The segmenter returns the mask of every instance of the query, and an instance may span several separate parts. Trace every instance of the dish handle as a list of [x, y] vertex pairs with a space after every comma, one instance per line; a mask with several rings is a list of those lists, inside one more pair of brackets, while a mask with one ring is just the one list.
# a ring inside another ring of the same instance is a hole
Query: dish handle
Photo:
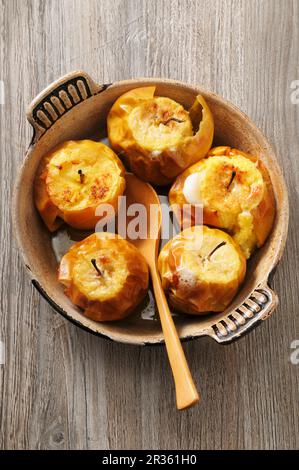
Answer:
[[266, 320], [271, 315], [278, 303], [278, 299], [277, 295], [269, 286], [267, 281], [262, 283], [256, 288], [251, 293], [243, 303], [218, 322], [210, 327], [208, 334], [219, 343], [226, 344], [230, 343], [238, 339], [243, 335], [248, 333], [262, 321]]
[[75, 106], [84, 101], [92, 96], [105, 90], [109, 85], [97, 85], [88, 74], [82, 71], [74, 71], [62, 77], [54, 82], [41, 92], [30, 104], [27, 111], [27, 119], [33, 128], [34, 132], [31, 144], [35, 144], [44, 133], [62, 116]]

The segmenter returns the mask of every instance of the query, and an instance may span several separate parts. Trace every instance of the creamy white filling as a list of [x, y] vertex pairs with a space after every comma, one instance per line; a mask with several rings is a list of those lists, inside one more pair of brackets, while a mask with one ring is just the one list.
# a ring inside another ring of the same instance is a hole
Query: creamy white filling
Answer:
[[158, 157], [162, 152], [159, 150], [155, 150], [151, 152], [151, 156], [154, 157]]
[[202, 173], [194, 173], [189, 175], [186, 179], [184, 183], [183, 192], [183, 194], [186, 200], [189, 204], [198, 204], [202, 202], [201, 193], [201, 185], [204, 178], [204, 174]]
[[189, 269], [184, 267], [179, 267], [177, 270], [178, 275], [179, 279], [179, 282], [187, 286], [192, 287], [196, 285], [197, 281], [196, 277], [193, 272]]

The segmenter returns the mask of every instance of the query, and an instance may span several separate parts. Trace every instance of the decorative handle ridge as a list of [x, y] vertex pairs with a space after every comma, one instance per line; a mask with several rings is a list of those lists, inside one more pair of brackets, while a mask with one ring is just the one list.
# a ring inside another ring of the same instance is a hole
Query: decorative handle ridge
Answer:
[[248, 333], [251, 329], [270, 316], [278, 303], [278, 298], [275, 292], [266, 284], [260, 284], [249, 296], [244, 302], [226, 317], [213, 325], [212, 324], [210, 335], [212, 337], [219, 343], [229, 343], [237, 339], [242, 335]]
[[43, 91], [33, 100], [28, 109], [27, 114], [27, 118], [34, 130], [32, 144], [36, 143], [43, 134], [62, 116], [75, 106], [94, 95], [105, 90], [110, 85], [99, 85], [94, 82], [89, 75], [82, 71], [76, 71], [68, 74], [54, 82]]

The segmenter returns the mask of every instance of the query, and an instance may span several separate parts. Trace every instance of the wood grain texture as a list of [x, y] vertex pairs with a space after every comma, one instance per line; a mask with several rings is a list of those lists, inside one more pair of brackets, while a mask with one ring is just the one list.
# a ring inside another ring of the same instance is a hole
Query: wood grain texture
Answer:
[[[292, 0], [184, 0], [85, 0], [0, 0], [0, 77], [5, 87], [5, 105], [0, 105], [1, 179], [0, 275], [1, 285], [0, 340], [5, 341], [6, 363], [0, 366], [1, 420], [0, 448], [7, 449], [292, 449], [299, 447], [299, 367], [290, 363], [291, 342], [299, 337], [298, 301], [299, 263], [298, 249], [299, 165], [299, 106], [291, 103], [291, 82], [299, 78], [299, 0]], [[153, 76], [167, 77], [200, 84], [232, 101], [251, 117], [265, 133], [276, 149], [287, 180], [291, 209], [289, 237], [286, 252], [274, 279], [274, 286], [280, 297], [280, 305], [272, 318], [240, 341], [229, 346], [219, 346], [208, 338], [185, 344], [186, 353], [202, 395], [202, 405], [184, 412], [175, 412], [174, 390], [165, 352], [162, 347], [141, 349], [104, 341], [80, 330], [55, 313], [31, 286], [17, 251], [10, 222], [10, 200], [15, 177], [31, 137], [31, 130], [25, 119], [26, 106], [37, 93], [60, 75], [76, 69], [83, 69], [101, 84], [130, 77]]]

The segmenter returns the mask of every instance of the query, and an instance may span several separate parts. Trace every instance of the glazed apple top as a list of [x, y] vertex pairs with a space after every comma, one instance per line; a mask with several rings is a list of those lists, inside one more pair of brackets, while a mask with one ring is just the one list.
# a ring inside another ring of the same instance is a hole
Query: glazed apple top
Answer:
[[71, 280], [78, 290], [90, 300], [99, 300], [103, 301], [116, 295], [122, 288], [129, 273], [129, 267], [127, 261], [127, 252], [129, 249], [125, 242], [117, 238], [115, 240], [111, 239], [105, 243], [93, 235], [75, 245], [66, 256], [60, 266], [60, 272], [59, 276], [60, 280]]
[[243, 267], [243, 256], [240, 256], [240, 251], [229, 236], [224, 232], [217, 229], [211, 229], [205, 226], [198, 226], [185, 230], [166, 244], [160, 255], [159, 263], [161, 268], [167, 257], [168, 267], [172, 273], [176, 272], [177, 282], [190, 287], [194, 286], [199, 280], [203, 279], [208, 282], [229, 282], [235, 278], [235, 274]]
[[95, 233], [74, 245], [70, 249], [63, 257], [60, 264], [58, 277], [60, 282], [66, 286], [66, 293], [75, 304], [85, 309], [86, 315], [96, 320], [103, 321], [120, 319], [127, 315], [139, 302], [147, 289], [148, 281], [148, 267], [142, 255], [132, 244], [118, 236], [107, 232], [108, 233]]
[[197, 313], [207, 311], [221, 311], [229, 304], [244, 278], [246, 269], [246, 260], [239, 247], [229, 235], [221, 230], [209, 228], [205, 226], [195, 226], [181, 232], [164, 246], [159, 256], [158, 265], [164, 289], [170, 293], [172, 303], [181, 310], [191, 313]]
[[183, 189], [183, 193], [188, 203], [197, 203], [202, 202], [205, 207], [209, 207], [218, 212], [221, 226], [228, 229], [236, 225], [236, 217], [244, 211], [249, 211], [260, 203], [262, 199], [264, 191], [264, 187], [262, 174], [257, 168], [254, 163], [242, 156], [229, 157], [225, 156], [218, 156], [205, 160], [197, 166], [197, 171], [191, 174], [186, 178]]
[[49, 229], [53, 230], [57, 221], [57, 217], [78, 228], [94, 228], [96, 221], [95, 211], [99, 204], [106, 203], [116, 204], [117, 196], [123, 193], [125, 187], [124, 168], [117, 156], [110, 148], [101, 143], [88, 140], [80, 141], [66, 141], [44, 157], [36, 182], [35, 188], [36, 204]]
[[128, 125], [137, 144], [147, 150], [154, 152], [158, 152], [168, 148], [177, 146], [185, 137], [193, 135], [192, 123], [188, 112], [179, 104], [169, 98], [155, 97], [145, 101], [135, 107], [129, 115], [128, 120]]
[[169, 197], [172, 204], [176, 203], [203, 204], [203, 222], [229, 231], [240, 245], [246, 257], [249, 257], [255, 246], [260, 246], [265, 240], [272, 226], [274, 214], [274, 199], [270, 181], [266, 171], [261, 162], [239, 151], [226, 151], [224, 147], [219, 147], [218, 149], [212, 150], [210, 156], [195, 164], [179, 177], [171, 189]]
[[119, 182], [119, 177], [121, 173], [121, 169], [113, 151], [102, 143], [86, 140], [78, 142], [71, 141], [65, 143], [59, 148], [55, 150], [50, 158], [47, 166], [46, 179], [46, 183], [49, 195], [55, 204], [61, 211], [68, 210], [78, 210], [92, 206], [96, 206], [101, 202], [109, 201], [114, 194]]
[[166, 184], [170, 182], [187, 167], [206, 155], [212, 144], [214, 129], [213, 117], [207, 104], [202, 96], [198, 95], [190, 109], [186, 110], [183, 106], [169, 97], [155, 96], [156, 86], [148, 86], [131, 90], [120, 96], [115, 102], [109, 112], [107, 120], [108, 136], [113, 149], [122, 155], [133, 172], [142, 179], [157, 184]]

